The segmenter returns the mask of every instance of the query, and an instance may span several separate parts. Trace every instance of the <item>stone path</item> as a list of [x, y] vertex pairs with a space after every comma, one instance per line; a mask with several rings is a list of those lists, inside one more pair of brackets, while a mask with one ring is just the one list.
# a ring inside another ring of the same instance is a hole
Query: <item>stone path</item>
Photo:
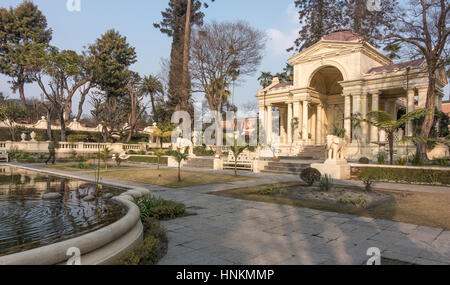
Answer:
[[[167, 265], [259, 265], [290, 264], [294, 265], [311, 264], [365, 264], [368, 259], [367, 250], [372, 247], [379, 248], [383, 257], [416, 264], [450, 264], [450, 231], [416, 225], [294, 207], [210, 195], [209, 192], [292, 180], [294, 176], [265, 174], [254, 180], [176, 189], [171, 189], [147, 185], [154, 195], [167, 199], [185, 203], [189, 212], [193, 212], [197, 214], [163, 223], [168, 231], [169, 239], [169, 252], [160, 263]], [[410, 185], [409, 190], [420, 187]], [[102, 182], [118, 182], [106, 179]], [[388, 187], [392, 188], [398, 184], [393, 184]]]

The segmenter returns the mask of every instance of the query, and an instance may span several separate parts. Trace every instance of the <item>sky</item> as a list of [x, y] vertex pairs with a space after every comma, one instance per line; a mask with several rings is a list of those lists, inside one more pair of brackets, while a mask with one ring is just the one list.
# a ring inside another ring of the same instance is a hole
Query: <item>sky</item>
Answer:
[[[162, 58], [168, 59], [170, 55], [171, 39], [152, 26], [161, 20], [161, 11], [167, 7], [168, 0], [133, 0], [129, 1], [117, 0], [80, 0], [82, 10], [70, 12], [67, 8], [67, 0], [33, 0], [47, 18], [48, 24], [53, 30], [53, 38], [51, 44], [61, 49], [69, 49], [80, 52], [88, 45], [92, 43], [109, 29], [115, 29], [125, 36], [130, 44], [136, 48], [138, 62], [130, 68], [142, 75], [157, 74], [161, 71], [160, 63]], [[209, 9], [204, 9], [205, 16], [205, 22], [245, 20], [252, 26], [266, 33], [268, 39], [263, 61], [254, 76], [243, 78], [243, 82], [235, 87], [235, 99], [237, 105], [254, 100], [259, 86], [257, 79], [261, 71], [269, 71], [275, 73], [282, 70], [291, 54], [286, 51], [292, 44], [296, 37], [298, 23], [297, 16], [292, 0], [265, 1], [263, 6], [260, 0], [218, 0], [209, 4]], [[13, 94], [6, 76], [0, 75], [0, 91], [11, 98], [18, 98], [18, 94]], [[40, 97], [41, 92], [37, 84], [27, 84], [25, 91], [26, 97]], [[15, 0], [2, 0], [0, 7], [16, 6], [21, 1]]]
[[[152, 26], [161, 20], [161, 11], [167, 7], [168, 0], [79, 0], [81, 4], [81, 11], [68, 11], [67, 6], [67, 0], [33, 0], [47, 18], [48, 24], [53, 30], [53, 39], [51, 44], [61, 49], [69, 49], [80, 52], [88, 45], [92, 43], [109, 29], [115, 29], [125, 36], [130, 44], [136, 48], [138, 62], [130, 68], [142, 75], [157, 74], [161, 71], [160, 63], [162, 58], [169, 59], [170, 53], [171, 39]], [[252, 26], [266, 33], [267, 37], [267, 44], [262, 62], [254, 76], [244, 78], [243, 82], [235, 88], [235, 98], [237, 106], [250, 101], [254, 101], [259, 85], [257, 79], [262, 71], [268, 71], [274, 73], [281, 71], [287, 61], [293, 54], [285, 51], [292, 46], [297, 34], [299, 26], [297, 13], [292, 0], [218, 0], [213, 3], [209, 2], [209, 8], [204, 10], [205, 16], [205, 22], [245, 20]], [[7, 77], [0, 75], [0, 91], [11, 98], [17, 98], [19, 94], [13, 94]], [[27, 98], [40, 97], [41, 92], [37, 84], [27, 84], [25, 90]], [[14, 0], [1, 0], [0, 7], [16, 6], [22, 1]]]

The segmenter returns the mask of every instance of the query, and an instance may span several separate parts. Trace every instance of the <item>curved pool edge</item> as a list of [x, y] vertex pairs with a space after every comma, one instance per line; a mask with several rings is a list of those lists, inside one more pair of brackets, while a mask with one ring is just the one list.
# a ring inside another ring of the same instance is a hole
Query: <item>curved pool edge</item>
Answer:
[[[144, 195], [151, 194], [149, 190], [142, 188], [137, 188], [129, 189], [129, 186], [108, 183], [108, 185], [123, 188], [128, 188], [129, 190], [116, 197], [112, 198], [127, 209], [127, 214], [117, 221], [100, 229], [75, 238], [59, 242], [30, 250], [0, 257], [0, 265], [46, 265], [65, 264], [72, 257], [66, 254], [69, 248], [78, 248], [81, 253], [80, 261], [82, 265], [99, 265], [112, 264], [125, 252], [142, 242], [143, 238], [143, 226], [140, 219], [140, 211], [134, 202], [134, 198], [142, 197]], [[72, 175], [66, 175], [62, 173], [31, 168], [24, 166], [9, 164], [0, 164], [6, 166], [19, 168], [54, 175], [86, 181], [92, 181], [92, 180]]]

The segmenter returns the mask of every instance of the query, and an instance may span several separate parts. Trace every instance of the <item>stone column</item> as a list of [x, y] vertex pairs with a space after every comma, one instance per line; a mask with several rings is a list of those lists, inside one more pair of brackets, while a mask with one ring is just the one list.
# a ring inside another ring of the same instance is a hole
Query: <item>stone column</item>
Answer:
[[[367, 119], [368, 109], [368, 95], [369, 94], [365, 93], [361, 95], [361, 115], [363, 119]], [[365, 145], [366, 144], [369, 142], [369, 126], [367, 122], [363, 122], [361, 123], [362, 131], [362, 141]]]
[[[379, 111], [380, 93], [382, 92], [377, 91], [372, 94], [372, 111]], [[379, 130], [375, 126], [371, 126], [371, 133], [370, 138], [372, 142], [377, 142], [379, 138], [378, 137]]]
[[299, 101], [297, 101], [293, 103], [293, 117], [298, 119], [298, 125], [294, 128], [293, 133], [293, 137], [294, 141], [298, 141], [300, 139], [299, 134], [300, 129], [302, 129], [302, 113], [301, 102]]
[[259, 109], [259, 139], [258, 137], [260, 144], [265, 144], [266, 141], [265, 140], [263, 135], [266, 129], [265, 113], [265, 108], [264, 106], [260, 106]]
[[418, 89], [418, 108], [421, 109], [425, 108], [426, 107], [427, 91], [428, 91], [427, 87], [423, 87], [423, 88]]
[[303, 110], [302, 115], [303, 113], [302, 126], [302, 138], [305, 142], [306, 141], [309, 139], [308, 134], [308, 119], [309, 115], [308, 111], [308, 104], [307, 100], [302, 102], [303, 106]]
[[272, 123], [273, 125], [272, 118], [272, 104], [269, 104], [267, 108], [267, 138], [269, 142], [271, 142], [273, 135], [273, 128]]
[[[353, 115], [361, 114], [361, 95], [357, 94], [359, 95], [353, 95], [353, 109], [352, 111]], [[353, 129], [353, 133], [352, 140], [353, 140], [361, 136], [360, 128], [356, 129]]]
[[[409, 113], [414, 111], [415, 107], [415, 90], [413, 89], [407, 91], [407, 112]], [[413, 134], [413, 124], [412, 122], [408, 122], [407, 125], [406, 136], [412, 136]]]
[[321, 145], [323, 140], [323, 122], [323, 105], [319, 104], [317, 107], [317, 112], [316, 119], [317, 117], [316, 130], [316, 144], [317, 144]]
[[[309, 132], [311, 135], [311, 140], [315, 143], [316, 143], [317, 137], [317, 105], [312, 108], [311, 109], [311, 118], [309, 126]], [[309, 133], [308, 136], [309, 138]]]
[[352, 127], [352, 123], [349, 117], [351, 117], [352, 104], [351, 103], [351, 97], [350, 95], [346, 95], [345, 97], [344, 122], [344, 126], [346, 133], [346, 138], [349, 142], [351, 139]]
[[293, 105], [292, 103], [288, 103], [287, 108], [288, 108], [287, 113], [287, 138], [288, 144], [291, 144], [292, 142], [292, 126], [293, 114], [292, 109]]

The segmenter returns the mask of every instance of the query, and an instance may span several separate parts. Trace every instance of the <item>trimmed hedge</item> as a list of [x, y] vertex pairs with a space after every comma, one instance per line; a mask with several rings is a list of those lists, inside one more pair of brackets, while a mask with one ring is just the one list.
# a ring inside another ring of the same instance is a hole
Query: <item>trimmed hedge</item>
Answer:
[[400, 168], [378, 167], [359, 167], [357, 168], [352, 168], [352, 175], [360, 179], [365, 179], [369, 178], [373, 181], [383, 181], [404, 183], [427, 184], [439, 184], [450, 185], [450, 171], [433, 169], [428, 169]]
[[167, 253], [168, 247], [168, 240], [167, 233], [157, 220], [149, 218], [143, 221], [144, 229], [144, 238], [143, 242], [139, 245], [135, 247], [125, 254], [119, 258], [118, 265], [153, 265], [157, 264], [162, 257]]
[[[143, 156], [131, 156], [125, 161], [129, 162], [146, 163], [154, 164], [157, 164], [158, 160], [157, 157]], [[166, 157], [161, 157], [160, 162], [161, 165], [168, 165], [168, 158]]]

